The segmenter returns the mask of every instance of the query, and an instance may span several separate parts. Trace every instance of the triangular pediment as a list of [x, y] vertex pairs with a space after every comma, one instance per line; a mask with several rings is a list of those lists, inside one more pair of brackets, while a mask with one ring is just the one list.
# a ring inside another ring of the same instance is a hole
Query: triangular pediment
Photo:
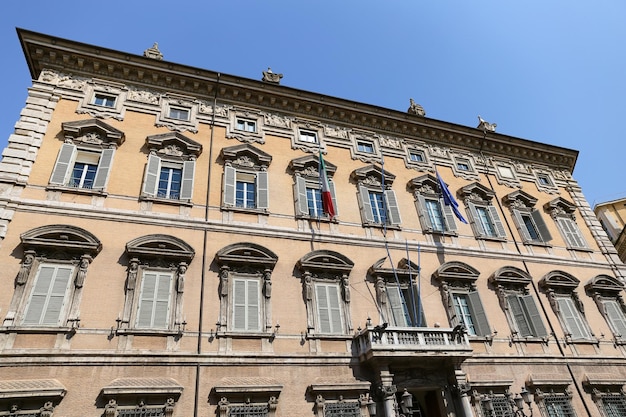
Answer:
[[230, 161], [234, 163], [238, 160], [242, 160], [243, 159], [251, 161], [256, 165], [261, 166], [268, 166], [272, 160], [272, 156], [249, 144], [242, 144], [229, 147], [223, 148], [220, 156], [225, 161]]
[[146, 139], [146, 144], [149, 148], [159, 150], [165, 150], [169, 149], [185, 155], [192, 155], [199, 156], [202, 151], [202, 145], [195, 141], [178, 132], [169, 132], [167, 133], [148, 136]]
[[[292, 171], [297, 172], [303, 171], [309, 169], [319, 172], [319, 157], [312, 155], [308, 155], [302, 157], [291, 160], [289, 164], [289, 167]], [[335, 173], [337, 168], [335, 165], [325, 159], [324, 158], [324, 163], [328, 174], [331, 175]]]
[[379, 181], [383, 181], [383, 172], [384, 174], [384, 182], [390, 185], [394, 180], [396, 176], [388, 171], [383, 171], [383, 169], [373, 164], [371, 164], [364, 167], [354, 170], [351, 175], [357, 182], [361, 182], [369, 177], [373, 177]]

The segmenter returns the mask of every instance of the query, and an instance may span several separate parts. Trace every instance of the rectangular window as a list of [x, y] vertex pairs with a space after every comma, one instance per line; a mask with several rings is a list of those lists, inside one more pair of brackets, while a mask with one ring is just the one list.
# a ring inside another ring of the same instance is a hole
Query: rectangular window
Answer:
[[390, 311], [391, 317], [387, 319], [390, 324], [394, 326], [407, 327], [420, 327], [425, 326], [425, 321], [423, 312], [416, 289], [412, 292], [410, 287], [404, 288], [393, 285], [388, 285], [386, 289], [387, 296], [390, 307]]
[[259, 281], [255, 279], [233, 279], [233, 304], [232, 308], [233, 318], [233, 330], [240, 331], [260, 331], [260, 288]]
[[76, 157], [69, 182], [68, 186], [78, 188], [92, 189], [97, 171], [100, 154], [99, 152], [77, 151]]
[[62, 321], [68, 291], [72, 282], [71, 278], [74, 270], [74, 266], [62, 265], [42, 264], [39, 268], [25, 313], [23, 323], [26, 326], [59, 326], [63, 324]]
[[466, 160], [463, 160], [459, 159], [457, 160], [456, 161], [456, 166], [458, 171], [462, 171], [467, 172], [472, 170], [471, 167], [470, 162]]
[[116, 100], [116, 96], [107, 95], [100, 93], [96, 93], [93, 100], [93, 104], [100, 106], [114, 108]]
[[182, 169], [179, 168], [167, 167], [162, 166], [161, 169], [157, 193], [157, 197], [172, 199], [179, 199], [182, 180]]
[[96, 150], [78, 149], [76, 145], [69, 143], [64, 143], [59, 152], [50, 180], [50, 184], [67, 187], [85, 189], [103, 190], [107, 183], [115, 149], [110, 149]]
[[440, 201], [431, 199], [425, 199], [426, 212], [433, 230], [435, 231], [442, 232], [446, 231], [445, 222], [441, 208]]
[[424, 156], [422, 153], [413, 151], [411, 152], [409, 152], [409, 157], [410, 161], [415, 162], [424, 162]]
[[136, 328], [145, 328], [164, 329], [169, 328], [171, 303], [171, 294], [173, 279], [173, 274], [169, 272], [144, 271], [142, 278], [136, 324]]
[[299, 133], [299, 140], [300, 142], [313, 143], [317, 143], [317, 136], [316, 132], [304, 130], [300, 130]]
[[474, 325], [474, 321], [471, 314], [469, 300], [467, 294], [454, 294], [453, 297], [455, 305], [455, 311], [458, 319], [465, 327], [469, 335], [476, 335], [476, 329]]
[[333, 283], [315, 283], [315, 289], [317, 308], [317, 316], [319, 328], [320, 333], [343, 334], [343, 321], [341, 307], [340, 289], [338, 285]]
[[544, 337], [548, 335], [538, 309], [531, 295], [511, 294], [506, 297], [510, 309], [510, 313], [516, 326], [517, 335], [521, 337]]
[[223, 199], [224, 207], [236, 207], [244, 209], [267, 209], [269, 206], [269, 192], [268, 173], [265, 171], [252, 172], [246, 171], [242, 171], [227, 165], [224, 169], [224, 178]]
[[186, 121], [189, 120], [189, 116], [190, 112], [189, 109], [171, 107], [169, 111], [169, 117], [175, 119], [182, 120]]
[[383, 198], [383, 194], [380, 192], [369, 191], [369, 199], [371, 207], [373, 218], [373, 222], [383, 224], [385, 224], [387, 220], [385, 206]]
[[323, 208], [321, 190], [318, 188], [314, 188], [306, 187], [307, 200], [307, 204], [309, 215], [313, 217], [319, 217], [323, 216]]
[[561, 318], [565, 325], [567, 332], [573, 340], [580, 339], [591, 339], [591, 334], [572, 298], [568, 296], [558, 296], [557, 301]]
[[553, 186], [551, 179], [548, 176], [544, 175], [539, 175], [537, 176], [539, 184], [545, 186]]
[[490, 395], [489, 398], [491, 402], [492, 410], [486, 409], [486, 401], [481, 401], [481, 408], [483, 412], [483, 416], [496, 417], [514, 417], [515, 415], [511, 406], [510, 400], [504, 395]]
[[324, 417], [361, 417], [360, 404], [356, 401], [344, 401], [335, 403], [327, 402], [324, 405]]
[[228, 414], [229, 417], [265, 417], [269, 416], [269, 407], [267, 403], [265, 404], [250, 404], [232, 405], [229, 407]]
[[236, 121], [236, 129], [242, 131], [253, 133], [257, 132], [256, 131], [256, 121], [245, 119], [239, 119], [239, 117]]
[[256, 176], [252, 174], [238, 172], [236, 180], [235, 201], [236, 207], [247, 208], [256, 208]]
[[563, 394], [551, 394], [549, 393], [544, 395], [543, 401], [548, 417], [575, 417], [576, 415], [572, 406], [571, 401], [569, 397]]
[[512, 211], [514, 219], [523, 241], [526, 243], [546, 243], [551, 240], [551, 236], [547, 227], [539, 211], [533, 208], [531, 211], [521, 211], [517, 209], [513, 209]]
[[149, 156], [145, 171], [142, 195], [144, 196], [177, 200], [191, 200], [193, 195], [195, 168], [195, 161], [174, 162], [163, 160], [159, 157], [151, 154]]
[[[308, 179], [301, 175], [296, 175], [294, 189], [296, 216], [301, 217], [328, 218], [323, 211], [323, 205], [321, 188], [319, 182]], [[335, 196], [334, 183], [329, 179], [329, 186], [331, 197], [336, 216], [338, 213], [338, 208]]]
[[479, 223], [486, 235], [490, 237], [497, 237], [497, 233], [488, 211], [486, 207], [476, 206], [476, 211], [478, 215], [478, 219], [476, 219]]
[[606, 417], [626, 417], [626, 399], [623, 394], [615, 393], [608, 393], [602, 395], [601, 400], [601, 404], [604, 411]]
[[515, 179], [515, 176], [512, 169], [510, 167], [506, 166], [497, 166], [497, 167], [499, 173], [502, 178]]
[[374, 145], [370, 142], [361, 141], [357, 141], [357, 149], [359, 152], [368, 153], [374, 153]]
[[394, 191], [389, 189], [383, 192], [376, 190], [372, 190], [364, 186], [359, 186], [359, 198], [363, 222], [367, 225], [375, 224], [380, 225], [388, 224], [393, 225], [401, 225], [401, 219], [399, 209]]
[[451, 317], [451, 325], [463, 324], [469, 335], [478, 336], [486, 336], [491, 334], [491, 332], [484, 309], [481, 302], [477, 291], [471, 291], [469, 292], [454, 292], [449, 296], [451, 297], [452, 309], [449, 313]]
[[468, 202], [468, 207], [471, 217], [471, 222], [474, 232], [478, 238], [497, 238], [502, 239], [506, 238], [506, 233], [503, 225], [497, 210], [493, 205], [486, 203], [482, 203], [476, 204], [472, 202]]

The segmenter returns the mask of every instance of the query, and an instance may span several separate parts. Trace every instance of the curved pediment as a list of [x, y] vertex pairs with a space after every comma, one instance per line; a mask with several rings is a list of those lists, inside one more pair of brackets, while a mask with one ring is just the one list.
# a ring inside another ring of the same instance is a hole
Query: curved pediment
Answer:
[[498, 284], [509, 284], [526, 285], [532, 281], [531, 276], [526, 272], [516, 267], [510, 266], [506, 266], [497, 270], [489, 279], [490, 282]]
[[23, 245], [26, 249], [40, 250], [42, 249], [63, 250], [73, 252], [87, 253], [94, 256], [102, 250], [102, 244], [93, 234], [79, 227], [68, 225], [57, 224], [38, 227], [21, 234], [20, 238]]
[[99, 119], [89, 119], [62, 123], [62, 128], [65, 138], [70, 140], [97, 144], [108, 143], [114, 143], [118, 146], [124, 142], [125, 136], [123, 132], [113, 127]]
[[146, 143], [149, 148], [153, 149], [155, 148], [162, 153], [170, 154], [175, 156], [190, 155], [199, 156], [202, 151], [202, 145], [178, 132], [169, 132], [167, 133], [148, 136], [146, 139]]
[[595, 277], [588, 281], [585, 285], [585, 289], [590, 292], [611, 293], [618, 293], [624, 289], [624, 285], [618, 279], [608, 275], [602, 274]]
[[397, 267], [392, 267], [389, 262], [389, 258], [385, 257], [376, 262], [368, 269], [368, 273], [373, 276], [380, 276], [387, 277], [400, 276], [402, 277], [417, 276], [419, 269], [418, 265], [404, 258], [399, 261]]
[[241, 242], [227, 246], [219, 250], [216, 254], [215, 259], [220, 266], [225, 265], [229, 266], [244, 265], [250, 265], [261, 266], [267, 268], [273, 268], [279, 258], [274, 252], [258, 244], [246, 242]]
[[327, 250], [319, 250], [317, 251], [309, 252], [298, 261], [297, 265], [302, 271], [311, 270], [320, 270], [345, 271], [349, 272], [353, 268], [354, 264], [350, 259], [339, 253]]
[[564, 289], [572, 291], [579, 285], [580, 281], [572, 275], [563, 271], [552, 271], [545, 275], [539, 282], [540, 287], [544, 288], [557, 289]]
[[173, 236], [161, 234], [152, 234], [136, 238], [126, 244], [126, 251], [131, 257], [146, 258], [162, 258], [179, 260], [189, 262], [193, 259], [195, 252], [193, 248], [181, 239]]
[[464, 280], [475, 281], [479, 275], [479, 271], [469, 265], [462, 262], [456, 261], [451, 261], [453, 262], [448, 262], [440, 266], [434, 273], [435, 278], [439, 280]]

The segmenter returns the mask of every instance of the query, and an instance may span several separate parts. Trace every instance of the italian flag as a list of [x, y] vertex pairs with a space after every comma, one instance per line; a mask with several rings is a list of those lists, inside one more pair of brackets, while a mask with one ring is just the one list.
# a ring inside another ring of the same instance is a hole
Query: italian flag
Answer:
[[321, 149], [319, 155], [319, 170], [321, 190], [322, 204], [323, 208], [323, 212], [328, 215], [331, 219], [335, 217], [336, 213], [331, 194], [328, 176], [327, 177], [326, 167], [323, 159]]

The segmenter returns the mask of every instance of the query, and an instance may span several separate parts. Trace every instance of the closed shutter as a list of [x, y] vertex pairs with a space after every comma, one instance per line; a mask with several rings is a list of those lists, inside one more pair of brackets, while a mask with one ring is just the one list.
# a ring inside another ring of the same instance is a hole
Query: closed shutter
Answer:
[[389, 223], [393, 225], [397, 225], [401, 224], [401, 219], [399, 209], [396, 198], [395, 192], [392, 190], [385, 190], [384, 195], [386, 200], [387, 210], [387, 216]]
[[547, 226], [539, 210], [534, 210], [530, 213], [536, 225], [542, 241], [546, 243], [552, 240], [552, 238]]
[[106, 149], [102, 151], [98, 164], [98, 167], [95, 176], [93, 185], [93, 189], [101, 190], [105, 189], [108, 182], [109, 174], [112, 165], [115, 149]]
[[296, 213], [297, 216], [308, 216], [309, 214], [307, 194], [306, 180], [300, 176], [296, 176], [296, 182], [294, 186], [295, 203]]
[[518, 210], [514, 209], [512, 211], [516, 226], [522, 238], [523, 242], [527, 242], [532, 241], [532, 239], [524, 221], [521, 214]]
[[343, 331], [339, 293], [338, 286], [335, 284], [316, 284], [316, 296], [319, 324], [319, 329], [321, 333], [342, 333]]
[[468, 293], [469, 306], [471, 310], [472, 317], [477, 335], [486, 336], [491, 334], [490, 326], [489, 326], [485, 311], [480, 300], [479, 295], [477, 291], [473, 291]]
[[70, 174], [73, 167], [73, 162], [76, 158], [77, 150], [76, 145], [65, 143], [61, 146], [50, 180], [50, 184], [62, 185], [66, 185], [69, 179]]
[[404, 327], [408, 326], [405, 314], [405, 307], [404, 307], [400, 290], [397, 286], [391, 286], [387, 288], [387, 293], [388, 299], [391, 309], [392, 317], [391, 323], [396, 326], [400, 326]]
[[359, 195], [360, 199], [359, 200], [361, 204], [361, 213], [365, 224], [366, 223], [373, 223], [374, 219], [371, 205], [369, 197], [369, 190], [365, 187], [359, 185]]
[[489, 205], [488, 208], [489, 213], [498, 237], [502, 238], [506, 238], [506, 234], [505, 229], [499, 215], [496, 207], [492, 205]]
[[425, 199], [422, 195], [418, 195], [416, 202], [416, 206], [419, 218], [422, 226], [423, 231], [428, 232], [433, 232], [433, 226], [429, 216]]
[[517, 295], [510, 295], [506, 297], [514, 321], [516, 325], [519, 336], [524, 337], [533, 336], [533, 333], [524, 311], [522, 304], [521, 297]]
[[223, 197], [225, 206], [235, 206], [235, 193], [236, 173], [236, 169], [230, 166], [225, 166], [224, 171], [224, 180]]
[[440, 198], [439, 201], [440, 207], [442, 208], [443, 216], [445, 223], [446, 230], [452, 232], [456, 232], [457, 228], [454, 213], [450, 205], [446, 205], [443, 198]]
[[572, 339], [581, 339], [589, 338], [590, 334], [582, 321], [580, 314], [574, 305], [573, 301], [570, 298], [560, 297], [557, 300], [561, 316], [566, 326], [566, 331], [571, 334]]
[[171, 293], [172, 273], [159, 273], [146, 271], [143, 275], [142, 280], [142, 287], [140, 295], [137, 318], [137, 328], [169, 328], [169, 322]]
[[524, 295], [520, 297], [522, 305], [526, 312], [528, 321], [529, 321], [533, 331], [533, 335], [537, 337], [546, 337], [548, 334], [543, 322], [541, 315], [532, 295]]
[[69, 266], [42, 265], [38, 272], [27, 309], [24, 318], [23, 325], [41, 325], [56, 326], [61, 325], [61, 315], [65, 302], [73, 270], [73, 267]]
[[603, 300], [603, 302], [606, 312], [608, 318], [611, 325], [616, 336], [620, 336], [622, 339], [626, 339], [626, 319], [624, 313], [620, 304], [615, 300]]
[[475, 233], [476, 237], [484, 237], [486, 234], [479, 217], [475, 204], [471, 202], [468, 202], [468, 206], [470, 213], [471, 220], [470, 222]]
[[233, 290], [234, 294], [233, 305], [233, 329], [240, 331], [258, 331], [260, 322], [259, 317], [259, 281], [253, 280], [235, 279], [233, 282]]
[[256, 173], [257, 191], [257, 208], [262, 209], [269, 209], [269, 190], [268, 173], [263, 171]]
[[335, 216], [338, 216], [339, 212], [338, 210], [338, 206], [336, 198], [335, 190], [335, 186], [333, 181], [329, 179], [329, 187], [331, 195], [331, 200], [332, 198], [333, 205], [335, 212]]
[[560, 226], [563, 233], [566, 241], [569, 247], [576, 248], [586, 248], [587, 245], [578, 228], [575, 222], [568, 218], [557, 218], [557, 222]]
[[182, 177], [180, 195], [180, 200], [191, 200], [193, 195], [194, 182], [195, 170], [196, 161], [185, 161], [183, 164], [182, 173]]
[[157, 193], [158, 181], [160, 173], [161, 167], [161, 158], [155, 155], [150, 154], [148, 158], [144, 179], [143, 194], [149, 196], [154, 197]]

